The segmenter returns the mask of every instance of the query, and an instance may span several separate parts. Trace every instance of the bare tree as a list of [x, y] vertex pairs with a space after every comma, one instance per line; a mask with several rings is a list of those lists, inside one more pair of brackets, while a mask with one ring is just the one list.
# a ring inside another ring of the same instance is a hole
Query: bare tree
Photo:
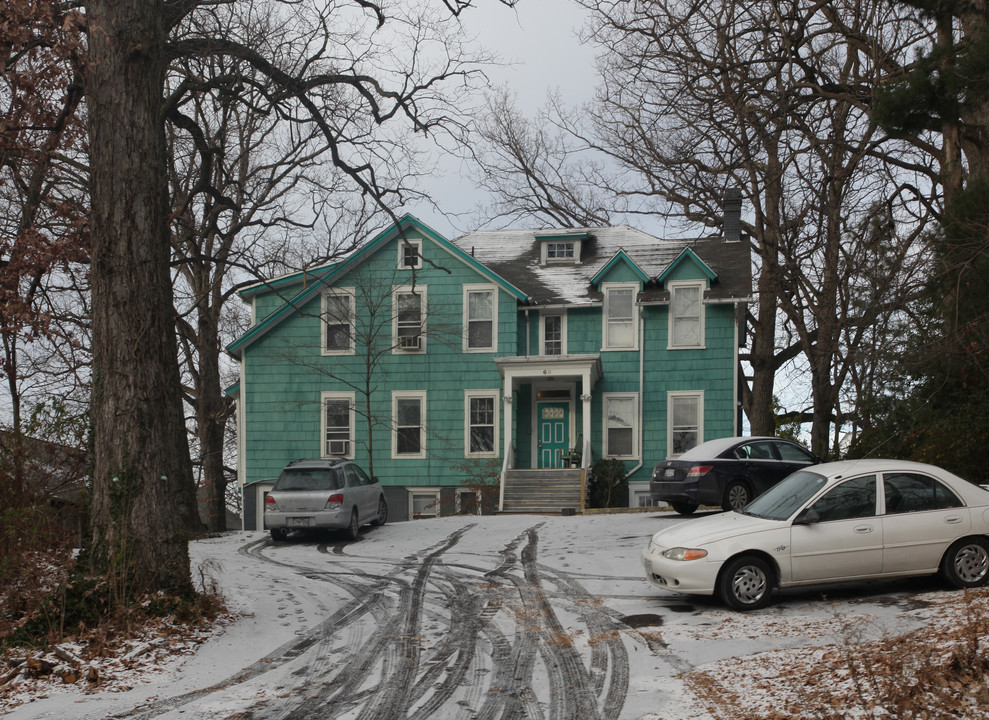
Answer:
[[[906, 17], [885, 14], [871, 2], [809, 3], [798, 0], [749, 3], [616, 2], [591, 0], [582, 3], [592, 14], [585, 38], [603, 47], [596, 101], [574, 112], [555, 100], [534, 124], [555, 127], [564, 140], [547, 140], [545, 129], [525, 135], [516, 119], [488, 124], [485, 133], [496, 150], [486, 155], [486, 174], [503, 187], [553, 187], [529, 179], [547, 174], [584, 180], [585, 192], [570, 191], [560, 205], [590, 196], [597, 208], [609, 196], [617, 214], [675, 214], [689, 223], [716, 228], [722, 223], [722, 200], [727, 189], [739, 188], [749, 208], [742, 223], [757, 258], [756, 305], [749, 319], [751, 380], [743, 386], [743, 405], [754, 433], [773, 433], [777, 422], [772, 405], [777, 371], [797, 358], [805, 357], [813, 390], [813, 403], [805, 418], [812, 421], [812, 448], [823, 455], [835, 446], [831, 431], [840, 412], [837, 405], [848, 369], [838, 366], [850, 354], [842, 342], [855, 337], [854, 328], [869, 326], [870, 314], [849, 303], [842, 312], [843, 290], [856, 285], [864, 249], [876, 237], [868, 231], [870, 212], [879, 211], [894, 224], [886, 237], [895, 241], [900, 262], [887, 267], [899, 277], [911, 277], [903, 266], [925, 218], [914, 211], [920, 194], [896, 170], [930, 172], [923, 159], [872, 126], [859, 98], [810, 88], [806, 75], [816, 70], [857, 89], [879, 82], [889, 67], [872, 61], [875, 54], [902, 61], [926, 29]], [[556, 217], [542, 200], [514, 201], [507, 190], [502, 196], [506, 210]], [[514, 151], [508, 127], [516, 137], [529, 137], [529, 149]], [[894, 301], [888, 293], [874, 299], [882, 309]], [[835, 14], [848, 23], [841, 33], [834, 30]], [[580, 163], [580, 169], [566, 168], [567, 161]]]
[[320, 440], [325, 443], [324, 454], [330, 454], [330, 441], [349, 439], [346, 419], [351, 409], [364, 426], [363, 438], [359, 441], [367, 455], [368, 471], [374, 474], [375, 441], [383, 429], [389, 433], [395, 430], [391, 409], [380, 412], [381, 394], [388, 378], [387, 361], [395, 353], [417, 353], [431, 343], [460, 348], [462, 341], [461, 318], [447, 305], [429, 301], [428, 296], [419, 288], [415, 269], [389, 278], [362, 266], [352, 270], [340, 287], [332, 286], [326, 289], [321, 305], [323, 351], [344, 353], [339, 361], [316, 363], [308, 361], [312, 348], [294, 349], [285, 358], [288, 362], [305, 365], [334, 382], [335, 389], [354, 392], [354, 406], [339, 399], [320, 409], [326, 416], [327, 437]]
[[[265, 110], [284, 120], [287, 133], [317, 133], [331, 163], [362, 193], [385, 209], [403, 197], [384, 171], [388, 158], [367, 151], [374, 136], [388, 136], [392, 126], [428, 134], [446, 130], [456, 135], [464, 125], [446, 92], [463, 88], [476, 71], [464, 62], [461, 46], [436, 34], [444, 25], [440, 13], [459, 12], [467, 4], [419, 15], [388, 15], [382, 6], [363, 0], [350, 4], [277, 3], [278, 19], [295, 30], [302, 53], [289, 64], [279, 64], [267, 47], [253, 47], [236, 34], [200, 35], [189, 19], [212, 13], [221, 4], [209, 1], [95, 0], [86, 3], [91, 62], [87, 77], [92, 190], [94, 366], [93, 410], [95, 441], [92, 558], [97, 569], [117, 569], [128, 590], [190, 591], [186, 533], [196, 522], [185, 513], [194, 486], [182, 411], [169, 261], [170, 245], [165, 118], [180, 124], [181, 93], [165, 94], [168, 63], [181, 58], [237, 58], [272, 85], [263, 96]], [[209, 93], [236, 103], [249, 103], [252, 80], [222, 76], [184, 85], [183, 94]], [[212, 194], [211, 173], [203, 172], [204, 193]]]
[[70, 328], [62, 328], [56, 290], [69, 282], [87, 260], [84, 190], [86, 175], [79, 143], [84, 134], [79, 71], [82, 42], [81, 15], [69, 14], [54, 21], [59, 11], [44, 3], [12, 2], [5, 4], [4, 39], [0, 46], [0, 378], [4, 379], [0, 403], [10, 427], [2, 440], [11, 469], [0, 476], [0, 504], [14, 509], [30, 501], [23, 468], [33, 448], [26, 437], [36, 406], [71, 393], [63, 382], [68, 369], [56, 361], [61, 347], [71, 354]]
[[[225, 530], [226, 487], [234, 475], [224, 464], [224, 437], [234, 404], [225, 396], [221, 349], [234, 335], [222, 331], [228, 303], [240, 283], [319, 264], [351, 252], [381, 211], [368, 197], [348, 193], [349, 183], [325, 158], [328, 148], [315, 127], [307, 134], [289, 131], [280, 115], [268, 111], [266, 98], [279, 90], [273, 83], [237, 57], [184, 58], [172, 65], [168, 79], [174, 124], [168, 127], [172, 213], [172, 244], [180, 353], [186, 389], [185, 397], [194, 415], [193, 460], [200, 473], [199, 485], [204, 496], [207, 531]], [[261, 8], [222, 7], [188, 21], [198, 34], [210, 36], [242, 34], [250, 47], [266, 47], [277, 65], [293, 64], [304, 51], [288, 28]], [[190, 91], [208, 78], [225, 78], [227, 85], [215, 96]]]

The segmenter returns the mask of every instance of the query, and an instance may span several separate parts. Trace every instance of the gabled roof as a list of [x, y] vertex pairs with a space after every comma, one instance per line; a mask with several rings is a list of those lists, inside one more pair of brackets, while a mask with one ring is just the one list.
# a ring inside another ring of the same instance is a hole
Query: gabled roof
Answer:
[[691, 260], [705, 275], [711, 281], [715, 280], [717, 276], [696, 254], [689, 247], [685, 247], [680, 254], [655, 280], [662, 285], [666, 280], [679, 265], [687, 260]]
[[598, 286], [608, 272], [618, 264], [623, 263], [631, 269], [639, 278], [644, 283], [648, 283], [651, 279], [628, 255], [624, 249], [619, 249], [617, 253], [597, 272], [591, 280], [592, 285]]
[[[522, 302], [529, 301], [525, 293], [478, 261], [458, 247], [411, 215], [404, 215], [398, 222], [385, 229], [343, 261], [321, 267], [317, 270], [283, 276], [276, 281], [280, 287], [287, 288], [305, 278], [316, 281], [304, 283], [302, 289], [272, 313], [252, 327], [227, 347], [227, 352], [239, 358], [243, 349], [267, 333], [322, 291], [373, 254], [382, 246], [412, 229], [440, 245], [460, 260]], [[272, 283], [262, 283], [258, 285], [268, 288], [272, 287]], [[258, 291], [258, 286], [251, 286], [242, 292], [249, 290]]]
[[[660, 278], [679, 262], [687, 249], [704, 273], [717, 279], [705, 296], [710, 299], [747, 298], [752, 295], [750, 245], [746, 242], [726, 242], [720, 237], [664, 240], [627, 226], [566, 229], [475, 231], [452, 241], [541, 305], [587, 305], [600, 302], [601, 296], [594, 283], [609, 264], [617, 261], [616, 256], [622, 251], [629, 262], [649, 279]], [[582, 242], [580, 263], [573, 265], [561, 264], [541, 265], [540, 245], [549, 235], [586, 234]], [[668, 293], [650, 283], [643, 295], [644, 300], [661, 301]]]
[[270, 279], [263, 280], [243, 287], [238, 291], [238, 295], [245, 300], [261, 292], [283, 292], [294, 285], [299, 284], [305, 286], [312, 282], [319, 283], [341, 263], [335, 262], [313, 268], [309, 268]]

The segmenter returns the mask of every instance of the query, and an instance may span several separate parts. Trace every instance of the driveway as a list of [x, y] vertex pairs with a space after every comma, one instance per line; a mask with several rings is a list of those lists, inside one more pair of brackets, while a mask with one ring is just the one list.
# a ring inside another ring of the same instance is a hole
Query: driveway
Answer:
[[767, 610], [745, 615], [728, 611], [710, 599], [665, 594], [650, 588], [641, 576], [638, 555], [653, 532], [683, 519], [667, 512], [566, 517], [532, 516], [456, 517], [369, 527], [358, 541], [348, 542], [330, 535], [274, 543], [262, 533], [235, 533], [192, 544], [194, 572], [214, 578], [241, 619], [202, 646], [196, 655], [154, 673], [128, 692], [83, 694], [71, 690], [16, 708], [7, 718], [185, 718], [255, 720], [299, 718], [359, 718], [363, 720], [629, 719], [699, 720], [724, 717], [717, 676], [699, 684], [688, 680], [696, 669], [709, 669], [771, 651], [841, 641], [853, 616], [870, 632], [904, 631], [920, 624], [921, 595], [939, 587], [931, 581], [827, 589], [784, 593]]

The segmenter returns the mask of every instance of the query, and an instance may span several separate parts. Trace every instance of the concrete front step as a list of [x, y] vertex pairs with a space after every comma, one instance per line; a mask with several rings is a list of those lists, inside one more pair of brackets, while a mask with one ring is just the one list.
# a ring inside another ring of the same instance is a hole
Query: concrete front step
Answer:
[[514, 512], [557, 513], [565, 509], [581, 510], [581, 487], [582, 471], [578, 469], [565, 469], [561, 470], [514, 470], [506, 474], [503, 496], [502, 512]]

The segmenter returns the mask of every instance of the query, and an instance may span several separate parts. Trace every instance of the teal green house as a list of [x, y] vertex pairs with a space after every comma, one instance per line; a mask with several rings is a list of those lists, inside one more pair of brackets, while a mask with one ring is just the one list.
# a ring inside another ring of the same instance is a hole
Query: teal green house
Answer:
[[630, 227], [478, 231], [450, 241], [408, 214], [340, 262], [254, 284], [239, 291], [252, 310], [252, 327], [227, 348], [240, 365], [240, 381], [232, 391], [237, 404], [239, 477], [244, 490], [244, 529], [260, 529], [264, 492], [288, 461], [315, 456], [354, 458], [385, 485], [391, 520], [487, 510], [557, 512], [585, 507], [588, 468], [603, 457], [620, 459], [629, 471], [629, 504], [648, 504], [648, 481], [654, 464], [708, 439], [739, 434], [739, 350], [752, 289], [749, 242], [738, 235], [738, 205], [727, 210], [725, 236], [682, 240], [662, 240]]

